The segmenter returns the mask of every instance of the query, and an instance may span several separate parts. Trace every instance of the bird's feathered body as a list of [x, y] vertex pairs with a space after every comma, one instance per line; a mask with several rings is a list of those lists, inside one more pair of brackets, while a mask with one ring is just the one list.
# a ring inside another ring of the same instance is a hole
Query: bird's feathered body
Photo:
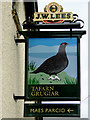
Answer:
[[65, 69], [68, 65], [68, 61], [65, 50], [65, 45], [60, 45], [58, 52], [56, 55], [49, 58], [40, 65], [40, 67], [39, 67], [33, 72], [31, 73], [36, 73], [43, 72], [50, 75], [56, 75]]

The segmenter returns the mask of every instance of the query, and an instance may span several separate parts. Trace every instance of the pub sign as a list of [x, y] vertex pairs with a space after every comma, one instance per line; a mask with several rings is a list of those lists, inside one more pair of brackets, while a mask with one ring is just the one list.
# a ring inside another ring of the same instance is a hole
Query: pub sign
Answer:
[[[79, 101], [80, 103], [80, 40], [81, 36], [85, 34], [87, 32], [83, 31], [30, 31], [24, 34], [26, 34], [26, 71], [25, 92], [26, 101]], [[64, 117], [67, 116], [80, 117], [80, 104], [51, 104], [53, 105], [49, 104], [48, 105], [38, 103], [40, 104], [25, 104], [24, 111], [25, 109], [24, 116], [26, 117], [35, 116], [33, 117], [42, 116], [55, 116], [53, 117], [60, 116]], [[42, 24], [52, 24], [50, 25], [59, 24], [63, 24], [63, 26], [66, 22], [68, 26], [69, 25], [74, 21], [74, 16], [72, 12], [63, 12], [63, 7], [60, 5], [54, 2], [52, 2], [46, 6], [44, 10], [46, 12], [35, 12], [34, 15], [33, 22], [38, 22], [42, 21]]]
[[[34, 100], [38, 99], [43, 100], [67, 100], [80, 100], [80, 70], [79, 72], [80, 66], [79, 61], [80, 57], [79, 52], [79, 45], [80, 39], [76, 36], [78, 35], [70, 37], [70, 35], [64, 31], [62, 34], [59, 32], [58, 31], [56, 35], [56, 32], [47, 32], [42, 31], [44, 32], [30, 32], [31, 34], [31, 38], [28, 39], [28, 50], [27, 48], [28, 55], [27, 59], [28, 63], [27, 67], [28, 67], [27, 71], [27, 75], [26, 94], [27, 98]], [[36, 37], [35, 35], [36, 33]]]

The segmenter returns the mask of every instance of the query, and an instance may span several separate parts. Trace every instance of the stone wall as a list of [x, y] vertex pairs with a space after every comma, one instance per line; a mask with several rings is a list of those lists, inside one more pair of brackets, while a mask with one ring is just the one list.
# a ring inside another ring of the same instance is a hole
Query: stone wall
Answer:
[[[25, 68], [24, 70], [25, 64], [25, 45], [21, 43], [21, 44], [16, 45], [15, 41], [14, 40], [14, 36], [17, 36], [16, 33], [17, 30], [16, 27], [14, 20], [12, 16], [12, 2], [0, 2], [0, 6], [2, 7], [0, 10], [2, 16], [1, 19], [3, 21], [0, 22], [2, 27], [1, 26], [2, 38], [0, 40], [0, 51], [1, 49], [0, 56], [2, 61], [0, 61], [2, 66], [2, 68], [0, 65], [1, 73], [0, 77], [2, 77], [2, 80], [0, 84], [2, 88], [2, 97], [0, 97], [2, 102], [2, 118], [21, 118], [23, 117], [24, 109], [24, 101], [22, 100], [15, 102], [13, 98], [13, 94], [20, 96], [23, 96], [24, 94], [24, 78]], [[25, 18], [25, 11], [23, 2], [19, 2], [15, 4], [16, 8], [20, 21], [21, 25]]]

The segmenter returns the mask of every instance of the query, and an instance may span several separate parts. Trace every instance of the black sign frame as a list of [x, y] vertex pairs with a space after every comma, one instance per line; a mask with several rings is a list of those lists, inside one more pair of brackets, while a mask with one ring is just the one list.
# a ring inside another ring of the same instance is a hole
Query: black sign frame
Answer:
[[[80, 101], [80, 39], [82, 36], [82, 35], [86, 34], [86, 31], [82, 30], [83, 31], [58, 31], [60, 32], [56, 31], [24, 31], [20, 33], [24, 35], [26, 39], [25, 50], [25, 100], [29, 101], [32, 100], [47, 101], [51, 100], [54, 101], [52, 100], [57, 101]], [[28, 39], [31, 38], [67, 38], [69, 37], [76, 37], [77, 39], [77, 50], [78, 56], [77, 54], [78, 67], [77, 72], [78, 70], [78, 84], [74, 85], [59, 85], [61, 90], [63, 91], [63, 94], [59, 97], [33, 97], [29, 96], [28, 90], [29, 92], [30, 88], [28, 86], [27, 79], [28, 81], [28, 61], [27, 63], [28, 59]], [[66, 89], [65, 90], [65, 91], [62, 90]]]

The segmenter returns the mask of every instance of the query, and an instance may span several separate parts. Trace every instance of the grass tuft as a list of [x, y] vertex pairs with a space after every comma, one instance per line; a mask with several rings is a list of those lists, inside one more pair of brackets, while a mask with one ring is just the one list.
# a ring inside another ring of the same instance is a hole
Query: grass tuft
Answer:
[[29, 65], [28, 66], [28, 70], [30, 71], [34, 71], [36, 68], [36, 63], [32, 61], [31, 61]]
[[38, 85], [39, 83], [39, 81], [35, 78], [32, 79], [30, 76], [29, 80], [29, 84], [34, 85]]

